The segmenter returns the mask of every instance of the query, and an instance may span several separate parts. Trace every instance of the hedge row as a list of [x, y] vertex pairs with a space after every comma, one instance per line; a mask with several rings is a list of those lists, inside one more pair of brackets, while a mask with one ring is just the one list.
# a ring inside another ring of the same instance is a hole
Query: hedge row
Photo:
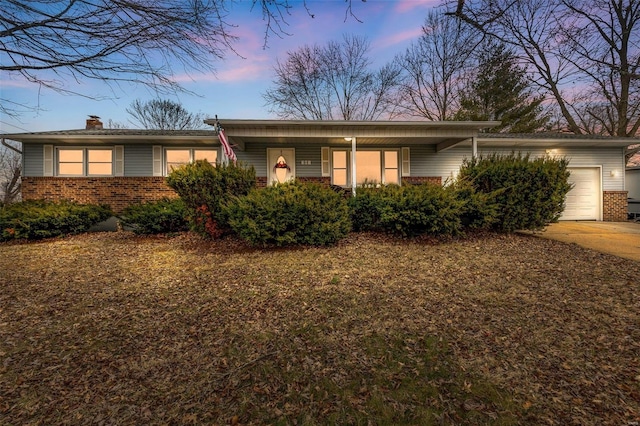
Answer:
[[481, 228], [489, 226], [495, 222], [497, 206], [491, 202], [492, 196], [476, 193], [468, 181], [460, 180], [445, 186], [430, 184], [400, 186], [390, 185], [377, 188], [366, 187], [359, 190], [355, 196], [349, 200], [352, 221], [354, 229], [360, 231], [382, 231], [407, 237], [424, 234], [439, 235], [457, 235], [462, 233], [465, 228]]
[[[368, 185], [358, 189], [356, 196], [346, 200], [342, 195], [325, 186], [297, 181], [256, 189], [255, 169], [238, 164], [225, 164], [214, 166], [203, 160], [175, 169], [167, 179], [168, 185], [178, 193], [179, 199], [167, 199], [128, 207], [120, 218], [137, 233], [178, 232], [190, 227], [193, 231], [214, 238], [233, 232], [254, 245], [279, 246], [299, 244], [318, 245], [332, 244], [345, 237], [352, 228], [357, 231], [378, 231], [409, 237], [423, 234], [440, 235], [458, 235], [467, 229], [488, 228], [508, 232], [520, 229], [538, 229], [558, 219], [563, 210], [565, 196], [570, 189], [567, 159], [542, 158], [530, 159], [528, 155], [513, 154], [505, 156], [495, 155], [465, 160], [457, 178], [443, 186], [431, 184], [399, 186], [395, 185]], [[86, 206], [70, 203], [27, 202], [3, 208], [0, 212], [0, 228], [3, 240], [14, 238], [41, 238], [85, 231], [92, 225], [109, 217], [112, 213], [105, 206]]]
[[157, 201], [149, 202], [132, 205], [126, 208], [119, 216], [123, 225], [132, 229], [135, 234], [148, 234], [171, 233], [185, 231], [189, 229], [189, 225], [187, 219], [187, 210], [185, 202], [180, 198], [163, 198]]
[[107, 206], [95, 205], [85, 205], [64, 201], [60, 202], [26, 201], [21, 203], [9, 204], [0, 207], [0, 241], [5, 241], [13, 239], [39, 239], [85, 232], [94, 225], [107, 219], [114, 214]]

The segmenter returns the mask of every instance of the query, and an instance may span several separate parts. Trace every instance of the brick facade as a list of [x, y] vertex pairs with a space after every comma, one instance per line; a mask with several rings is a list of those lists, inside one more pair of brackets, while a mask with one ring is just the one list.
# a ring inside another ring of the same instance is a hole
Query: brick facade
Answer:
[[[297, 180], [301, 182], [313, 182], [329, 186], [331, 183], [330, 177], [298, 177]], [[265, 175], [256, 177], [258, 187], [267, 187], [267, 178]]]
[[107, 177], [85, 178], [57, 177], [22, 177], [22, 196], [24, 200], [42, 199], [52, 201], [65, 199], [80, 203], [103, 204], [109, 205], [114, 212], [119, 213], [127, 206], [132, 204], [149, 201], [154, 201], [164, 197], [177, 197], [176, 193], [166, 185], [164, 177]]
[[431, 183], [439, 185], [442, 185], [442, 179], [440, 176], [436, 177], [407, 176], [402, 178], [402, 182], [406, 184], [414, 184], [412, 185], [427, 183]]
[[626, 221], [628, 217], [628, 203], [627, 201], [628, 191], [603, 191], [603, 221], [610, 221], [614, 222], [619, 221]]

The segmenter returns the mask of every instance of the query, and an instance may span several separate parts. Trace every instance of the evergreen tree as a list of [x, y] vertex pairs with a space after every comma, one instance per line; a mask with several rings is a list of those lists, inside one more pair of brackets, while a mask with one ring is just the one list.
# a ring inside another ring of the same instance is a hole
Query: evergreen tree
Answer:
[[498, 120], [503, 123], [489, 130], [489, 132], [531, 133], [544, 128], [549, 119], [549, 115], [545, 113], [541, 105], [543, 98], [534, 94], [524, 68], [518, 66], [516, 56], [502, 44], [489, 46], [480, 56], [477, 71], [466, 88], [461, 94], [460, 109], [455, 115], [455, 120]]

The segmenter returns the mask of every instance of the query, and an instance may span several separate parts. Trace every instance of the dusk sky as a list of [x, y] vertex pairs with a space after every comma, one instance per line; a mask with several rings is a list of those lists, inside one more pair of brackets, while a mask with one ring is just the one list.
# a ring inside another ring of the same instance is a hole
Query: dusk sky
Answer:
[[[267, 49], [263, 49], [265, 27], [260, 10], [250, 11], [250, 1], [233, 4], [229, 21], [239, 26], [232, 32], [239, 37], [235, 45], [237, 51], [244, 59], [230, 52], [224, 61], [217, 62], [217, 72], [208, 74], [196, 73], [178, 75], [177, 79], [187, 89], [199, 95], [181, 94], [174, 96], [160, 96], [179, 102], [189, 111], [212, 117], [217, 114], [219, 118], [250, 119], [277, 118], [268, 111], [262, 95], [271, 85], [274, 75], [273, 69], [276, 59], [285, 60], [287, 51], [293, 51], [305, 44], [324, 44], [330, 40], [341, 40], [343, 34], [366, 35], [371, 43], [370, 56], [376, 68], [406, 49], [410, 43], [418, 38], [427, 13], [440, 4], [440, 0], [353, 0], [353, 12], [362, 23], [346, 15], [346, 3], [342, 0], [307, 1], [314, 19], [308, 15], [301, 1], [292, 0], [293, 8], [287, 17], [288, 27], [284, 28], [290, 35], [270, 36]], [[150, 100], [157, 95], [142, 85], [107, 86], [97, 81], [86, 80], [79, 83], [73, 80], [64, 81], [70, 90], [90, 96], [109, 98], [98, 100], [57, 93], [26, 82], [18, 76], [11, 76], [0, 73], [2, 98], [36, 107], [35, 111], [27, 112], [16, 118], [3, 115], [0, 119], [0, 133], [12, 133], [83, 128], [87, 115], [99, 115], [106, 126], [109, 119], [133, 127], [125, 110], [135, 99]]]

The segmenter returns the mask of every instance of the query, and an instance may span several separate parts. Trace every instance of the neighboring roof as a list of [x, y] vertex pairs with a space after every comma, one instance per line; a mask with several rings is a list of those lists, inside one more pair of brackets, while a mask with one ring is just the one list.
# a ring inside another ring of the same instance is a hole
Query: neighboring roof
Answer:
[[134, 129], [80, 129], [78, 130], [66, 130], [9, 134], [3, 134], [2, 138], [18, 141], [24, 143], [65, 143], [69, 144], [78, 143], [151, 143], [155, 141], [161, 141], [166, 144], [171, 142], [205, 144], [218, 143], [217, 133], [212, 130], [156, 130]]

